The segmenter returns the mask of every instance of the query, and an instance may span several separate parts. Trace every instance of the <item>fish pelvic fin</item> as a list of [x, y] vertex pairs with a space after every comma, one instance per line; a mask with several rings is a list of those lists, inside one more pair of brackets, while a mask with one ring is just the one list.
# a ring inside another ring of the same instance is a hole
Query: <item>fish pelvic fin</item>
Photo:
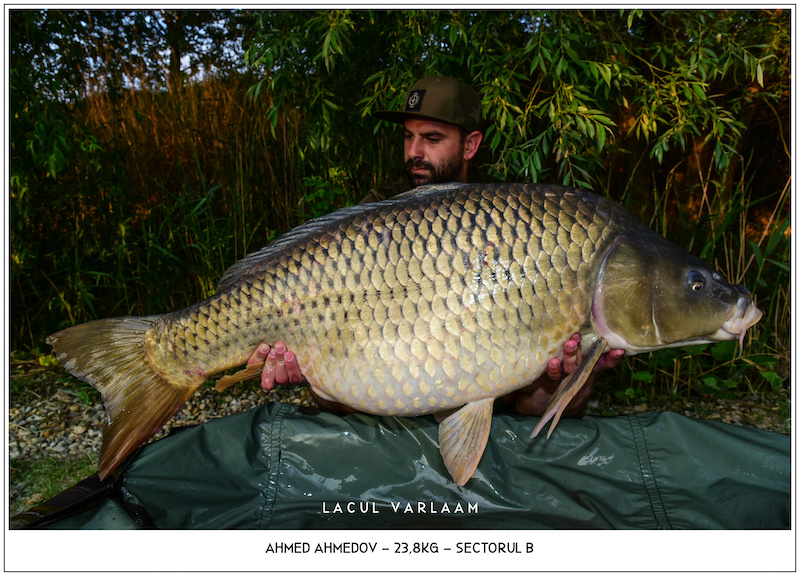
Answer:
[[607, 344], [606, 340], [600, 337], [592, 344], [579, 365], [568, 377], [564, 379], [551, 397], [542, 416], [532, 432], [531, 438], [535, 438], [552, 418], [552, 423], [546, 435], [549, 439], [557, 425], [563, 412], [575, 396], [584, 386], [594, 367], [600, 358]]
[[240, 382], [258, 377], [261, 373], [265, 362], [260, 362], [249, 366], [231, 375], [226, 375], [219, 379], [215, 385], [215, 391], [220, 392], [232, 385]]
[[204, 378], [197, 377], [177, 384], [169, 381], [157, 371], [147, 359], [144, 342], [147, 331], [160, 316], [112, 318], [94, 321], [69, 328], [49, 336], [47, 340], [64, 368], [75, 376], [89, 383], [100, 392], [107, 413], [99, 464], [99, 477], [104, 479], [141, 444], [154, 434], [176, 413], [203, 382]]
[[493, 398], [488, 398], [467, 404], [460, 409], [446, 417], [439, 425], [439, 438], [440, 450], [447, 468], [457, 485], [462, 487], [471, 478], [485, 450], [491, 426]]

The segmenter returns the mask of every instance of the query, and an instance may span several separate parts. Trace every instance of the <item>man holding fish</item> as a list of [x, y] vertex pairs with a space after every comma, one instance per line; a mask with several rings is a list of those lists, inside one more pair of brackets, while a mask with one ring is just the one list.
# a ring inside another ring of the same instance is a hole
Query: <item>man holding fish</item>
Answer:
[[[380, 201], [399, 195], [419, 186], [451, 182], [469, 182], [469, 163], [476, 155], [483, 138], [483, 122], [480, 96], [471, 87], [454, 78], [426, 77], [416, 82], [407, 95], [404, 111], [378, 111], [373, 114], [378, 118], [403, 125], [405, 173], [402, 181], [371, 190], [361, 203]], [[499, 400], [502, 405], [511, 405], [520, 414], [541, 416], [559, 382], [579, 364], [580, 336], [576, 334], [564, 344], [563, 359], [553, 358], [548, 363], [546, 375], [539, 378], [530, 385]], [[305, 381], [296, 356], [281, 340], [273, 346], [263, 342], [248, 361], [247, 366], [265, 364], [261, 374], [261, 385], [266, 391], [283, 384], [299, 384]], [[592, 389], [592, 376], [589, 382], [572, 401], [565, 413], [568, 417], [579, 414], [584, 408]], [[601, 357], [594, 371], [615, 367], [625, 351], [621, 349], [613, 349]], [[352, 412], [352, 409], [316, 398], [326, 409]]]
[[[99, 464], [99, 479], [106, 479], [184, 405], [210, 376], [247, 363], [247, 369], [218, 380], [216, 390], [260, 374], [263, 388], [304, 379], [322, 405], [384, 417], [435, 415], [438, 422], [433, 438], [443, 460], [414, 461], [413, 475], [433, 478], [452, 494], [452, 486], [495, 486], [500, 442], [494, 442], [482, 470], [477, 469], [487, 449], [495, 400], [526, 414], [541, 415], [531, 438], [551, 422], [548, 437], [562, 416], [578, 413], [586, 402], [592, 370], [615, 366], [621, 355], [694, 344], [738, 340], [741, 349], [747, 331], [763, 315], [744, 286], [730, 284], [708, 265], [655, 233], [621, 206], [604, 197], [570, 188], [529, 183], [466, 184], [468, 166], [482, 141], [480, 102], [474, 91], [451, 79], [420, 80], [412, 89], [403, 112], [377, 112], [376, 116], [405, 125], [406, 187], [371, 192], [367, 200], [393, 199], [346, 208], [298, 227], [266, 247], [229, 266], [214, 296], [181, 310], [160, 315], [101, 319], [53, 333], [48, 339], [63, 367], [99, 390], [108, 413]], [[215, 483], [226, 468], [217, 459], [220, 454], [237, 455], [236, 481], [251, 480], [260, 501], [271, 509], [246, 506], [248, 518], [272, 521], [272, 501], [261, 492], [279, 473], [286, 487], [293, 485], [292, 472], [304, 478], [313, 458], [341, 465], [333, 451], [343, 437], [335, 432], [330, 449], [321, 434], [299, 469], [282, 463], [278, 472], [271, 457], [291, 454], [293, 433], [282, 434], [283, 425], [255, 426], [252, 421], [230, 418], [224, 426], [244, 426], [247, 432], [218, 434], [221, 450], [205, 440], [194, 444], [214, 453], [213, 466], [190, 449], [190, 481], [202, 482], [208, 470]], [[646, 491], [639, 516], [647, 521], [656, 509], [658, 527], [672, 527], [662, 498], [676, 493], [675, 519], [688, 510], [693, 525], [709, 526], [686, 501], [683, 485], [696, 492], [679, 457], [675, 466], [678, 491], [657, 490], [647, 458], [663, 434], [660, 423], [646, 442], [642, 422], [631, 436], [630, 420], [625, 419], [613, 483], [627, 506], [633, 486]], [[725, 520], [714, 525], [745, 527], [785, 524], [788, 510], [786, 443], [781, 438], [765, 460], [754, 443], [741, 499], [721, 492]], [[702, 478], [708, 476], [697, 455], [698, 448], [716, 471], [731, 461], [740, 471], [743, 456], [726, 435], [721, 443], [699, 441], [684, 459]], [[548, 466], [547, 443], [538, 442], [532, 466], [502, 465], [502, 470], [567, 474], [553, 479], [549, 485], [563, 492], [574, 466]], [[185, 472], [184, 464], [166, 475], [163, 468], [175, 458], [157, 457], [156, 492], [182, 485], [162, 480]], [[591, 509], [583, 486], [573, 499], [578, 509], [547, 525], [568, 525]], [[512, 449], [502, 460], [529, 459], [532, 454], [522, 436], [511, 433]], [[670, 480], [663, 451], [656, 455], [663, 487]], [[729, 513], [733, 500], [750, 506], [754, 484], [761, 503]], [[449, 84], [460, 95], [448, 106], [439, 89]], [[229, 450], [233, 437], [254, 442], [253, 449]], [[610, 419], [589, 424], [605, 428], [613, 444], [615, 422]], [[533, 499], [529, 504], [546, 517], [549, 513], [545, 500]], [[706, 501], [716, 517], [717, 481]], [[246, 459], [256, 453], [269, 461], [265, 468]], [[576, 463], [592, 464], [596, 446]], [[773, 509], [779, 518], [763, 521], [760, 512]], [[593, 439], [581, 434], [580, 445], [589, 448]], [[396, 475], [395, 457], [383, 470]], [[164, 499], [169, 510], [176, 509], [173, 495]], [[675, 459], [673, 446], [667, 446], [667, 461]], [[413, 189], [441, 179], [448, 183]], [[279, 417], [289, 425], [290, 408]], [[603, 489], [595, 497], [611, 502]], [[764, 480], [779, 488], [763, 490]], [[606, 516], [593, 514], [607, 528]], [[368, 483], [385, 483], [369, 474]]]

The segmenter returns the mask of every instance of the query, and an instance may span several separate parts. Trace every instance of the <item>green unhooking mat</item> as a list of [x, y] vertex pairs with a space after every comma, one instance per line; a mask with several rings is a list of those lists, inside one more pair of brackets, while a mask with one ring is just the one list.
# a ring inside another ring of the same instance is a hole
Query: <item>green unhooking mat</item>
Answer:
[[12, 520], [12, 527], [29, 527], [105, 529], [151, 527], [175, 529], [547, 529], [615, 528], [624, 529], [781, 529], [790, 527], [790, 438], [786, 435], [687, 418], [670, 412], [608, 418], [563, 419], [551, 438], [528, 438], [537, 418], [508, 415], [495, 415], [487, 449], [473, 478], [461, 489], [454, 484], [439, 455], [437, 423], [432, 417], [402, 418], [358, 415], [304, 414], [289, 404], [269, 403], [247, 412], [182, 430], [142, 448], [116, 480], [78, 488], [67, 508], [49, 503]]

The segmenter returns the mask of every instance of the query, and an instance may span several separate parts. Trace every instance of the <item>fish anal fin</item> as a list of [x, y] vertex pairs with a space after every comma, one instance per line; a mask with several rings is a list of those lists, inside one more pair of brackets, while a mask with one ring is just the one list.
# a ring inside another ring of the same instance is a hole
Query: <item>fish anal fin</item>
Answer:
[[491, 427], [493, 398], [488, 398], [467, 404], [460, 409], [446, 417], [439, 425], [439, 438], [440, 450], [447, 468], [457, 485], [462, 486], [466, 484], [476, 469], [485, 449]]
[[542, 416], [532, 432], [531, 438], [536, 437], [548, 422], [553, 420], [546, 437], [549, 438], [557, 425], [563, 412], [572, 400], [585, 384], [595, 366], [607, 345], [605, 338], [598, 338], [590, 347], [579, 365], [568, 377], [564, 379], [551, 397]]
[[249, 366], [231, 375], [226, 375], [219, 379], [215, 385], [215, 390], [219, 392], [236, 383], [255, 378], [260, 375], [265, 362], [261, 362]]

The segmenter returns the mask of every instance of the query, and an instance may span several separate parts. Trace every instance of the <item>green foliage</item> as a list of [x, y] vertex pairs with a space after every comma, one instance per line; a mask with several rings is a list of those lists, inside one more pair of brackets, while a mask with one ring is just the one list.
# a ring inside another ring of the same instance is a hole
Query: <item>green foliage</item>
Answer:
[[334, 167], [329, 170], [328, 180], [313, 176], [304, 178], [303, 183], [308, 192], [303, 198], [301, 205], [310, 207], [311, 211], [310, 217], [316, 218], [332, 212], [337, 209], [346, 205], [346, 187], [347, 175], [341, 170]]
[[[263, 71], [264, 77], [253, 89], [254, 97], [269, 93], [273, 98], [269, 115], [274, 123], [285, 107], [297, 108], [302, 101], [303, 123], [298, 126], [298, 157], [319, 169], [325, 159], [352, 166], [349, 151], [337, 146], [335, 135], [350, 148], [367, 149], [376, 142], [366, 129], [368, 113], [380, 108], [399, 108], [409, 86], [423, 74], [458, 75], [481, 91], [489, 125], [485, 139], [492, 157], [485, 166], [489, 175], [500, 178], [547, 179], [592, 188], [604, 180], [611, 189], [615, 159], [634, 152], [661, 165], [699, 147], [720, 172], [739, 157], [746, 117], [756, 103], [769, 106], [785, 100], [788, 88], [787, 13], [755, 11], [659, 11], [514, 11], [474, 12], [452, 11], [340, 11], [305, 13], [263, 12], [246, 59]], [[392, 142], [380, 145], [379, 161]], [[388, 135], [380, 130], [377, 139], [382, 142]]]
[[374, 110], [401, 107], [407, 90], [422, 75], [455, 75], [472, 84], [481, 94], [488, 126], [473, 177], [480, 180], [532, 180], [588, 187], [623, 202], [658, 231], [716, 265], [724, 275], [753, 289], [764, 315], [739, 360], [715, 358], [715, 347], [689, 352], [669, 350], [624, 361], [620, 370], [623, 396], [631, 400], [653, 391], [752, 390], [788, 383], [790, 316], [790, 12], [779, 10], [442, 11], [438, 10], [372, 11], [12, 11], [10, 15], [10, 262], [12, 349], [44, 350], [43, 337], [58, 328], [102, 316], [157, 313], [175, 309], [209, 295], [226, 266], [303, 220], [361, 200], [368, 190], [400, 175], [403, 146], [397, 126], [370, 117]]

